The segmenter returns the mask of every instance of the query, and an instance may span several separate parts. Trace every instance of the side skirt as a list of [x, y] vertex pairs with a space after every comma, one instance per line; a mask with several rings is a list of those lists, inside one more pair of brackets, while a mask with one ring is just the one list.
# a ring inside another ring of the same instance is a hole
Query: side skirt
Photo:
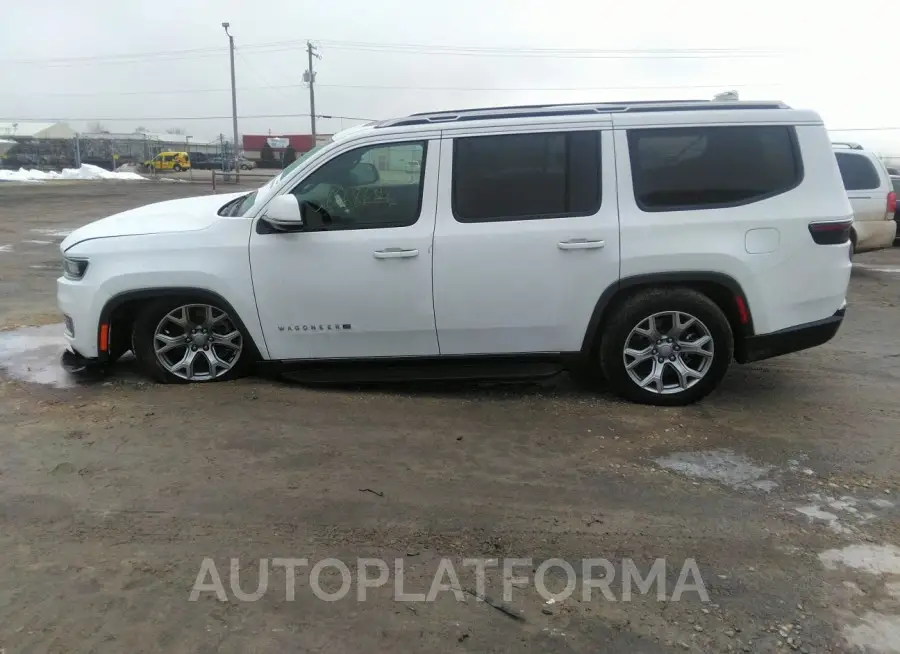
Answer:
[[556, 353], [547, 354], [467, 357], [462, 356], [356, 359], [299, 360], [260, 362], [257, 367], [260, 373], [281, 376], [297, 382], [335, 384], [404, 381], [433, 381], [456, 380], [491, 381], [540, 379], [554, 376], [566, 369], [566, 356]]

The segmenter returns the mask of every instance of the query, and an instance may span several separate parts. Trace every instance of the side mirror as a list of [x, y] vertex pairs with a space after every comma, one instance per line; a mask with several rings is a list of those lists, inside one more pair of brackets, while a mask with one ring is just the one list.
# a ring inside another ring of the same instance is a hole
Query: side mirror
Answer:
[[378, 170], [372, 163], [358, 163], [352, 170], [352, 174], [356, 185], [366, 185], [373, 184], [379, 181], [380, 177]]
[[266, 210], [265, 216], [265, 220], [278, 229], [285, 231], [297, 231], [303, 227], [304, 222], [300, 206], [296, 197], [292, 194], [288, 193], [274, 197], [270, 202]]

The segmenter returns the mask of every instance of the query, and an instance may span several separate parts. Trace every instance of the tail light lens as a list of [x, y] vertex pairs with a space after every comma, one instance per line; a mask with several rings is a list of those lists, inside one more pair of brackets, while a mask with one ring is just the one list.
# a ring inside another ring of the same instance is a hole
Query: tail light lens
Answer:
[[897, 207], [897, 196], [896, 192], [892, 191], [887, 194], [886, 220], [892, 220], [896, 211]]
[[822, 245], [838, 245], [846, 243], [850, 241], [851, 235], [852, 220], [846, 220], [837, 222], [818, 222], [809, 224], [809, 231], [815, 243]]

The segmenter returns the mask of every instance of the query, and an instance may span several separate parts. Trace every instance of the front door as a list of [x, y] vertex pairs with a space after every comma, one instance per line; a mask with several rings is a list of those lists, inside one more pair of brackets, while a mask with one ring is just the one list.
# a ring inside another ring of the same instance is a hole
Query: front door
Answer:
[[291, 233], [262, 233], [258, 217], [250, 240], [250, 260], [258, 311], [271, 359], [301, 359], [430, 356], [438, 354], [432, 296], [432, 245], [440, 139], [374, 144], [340, 152], [307, 175], [290, 191], [306, 207], [314, 207], [322, 225], [317, 230]]

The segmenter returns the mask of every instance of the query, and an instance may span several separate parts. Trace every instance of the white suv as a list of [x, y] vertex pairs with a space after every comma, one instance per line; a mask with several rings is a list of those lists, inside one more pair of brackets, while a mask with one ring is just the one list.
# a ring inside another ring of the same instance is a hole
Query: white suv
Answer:
[[777, 103], [699, 101], [505, 107], [422, 114], [351, 128], [305, 156], [256, 192], [168, 201], [114, 215], [76, 230], [62, 244], [65, 275], [58, 280], [58, 303], [65, 316], [68, 366], [108, 363], [132, 348], [145, 371], [163, 383], [230, 379], [261, 365], [306, 381], [365, 381], [406, 378], [502, 378], [548, 375], [569, 369], [582, 379], [600, 379], [627, 399], [670, 406], [696, 401], [718, 386], [732, 360], [749, 362], [823, 344], [835, 335], [842, 321], [851, 266], [848, 254], [853, 215], [821, 117]]
[[833, 147], [844, 184], [854, 212], [854, 223], [851, 234], [853, 252], [862, 252], [892, 247], [896, 234], [897, 227], [894, 218], [897, 205], [897, 195], [893, 188], [887, 169], [875, 154], [854, 143], [834, 143]]

